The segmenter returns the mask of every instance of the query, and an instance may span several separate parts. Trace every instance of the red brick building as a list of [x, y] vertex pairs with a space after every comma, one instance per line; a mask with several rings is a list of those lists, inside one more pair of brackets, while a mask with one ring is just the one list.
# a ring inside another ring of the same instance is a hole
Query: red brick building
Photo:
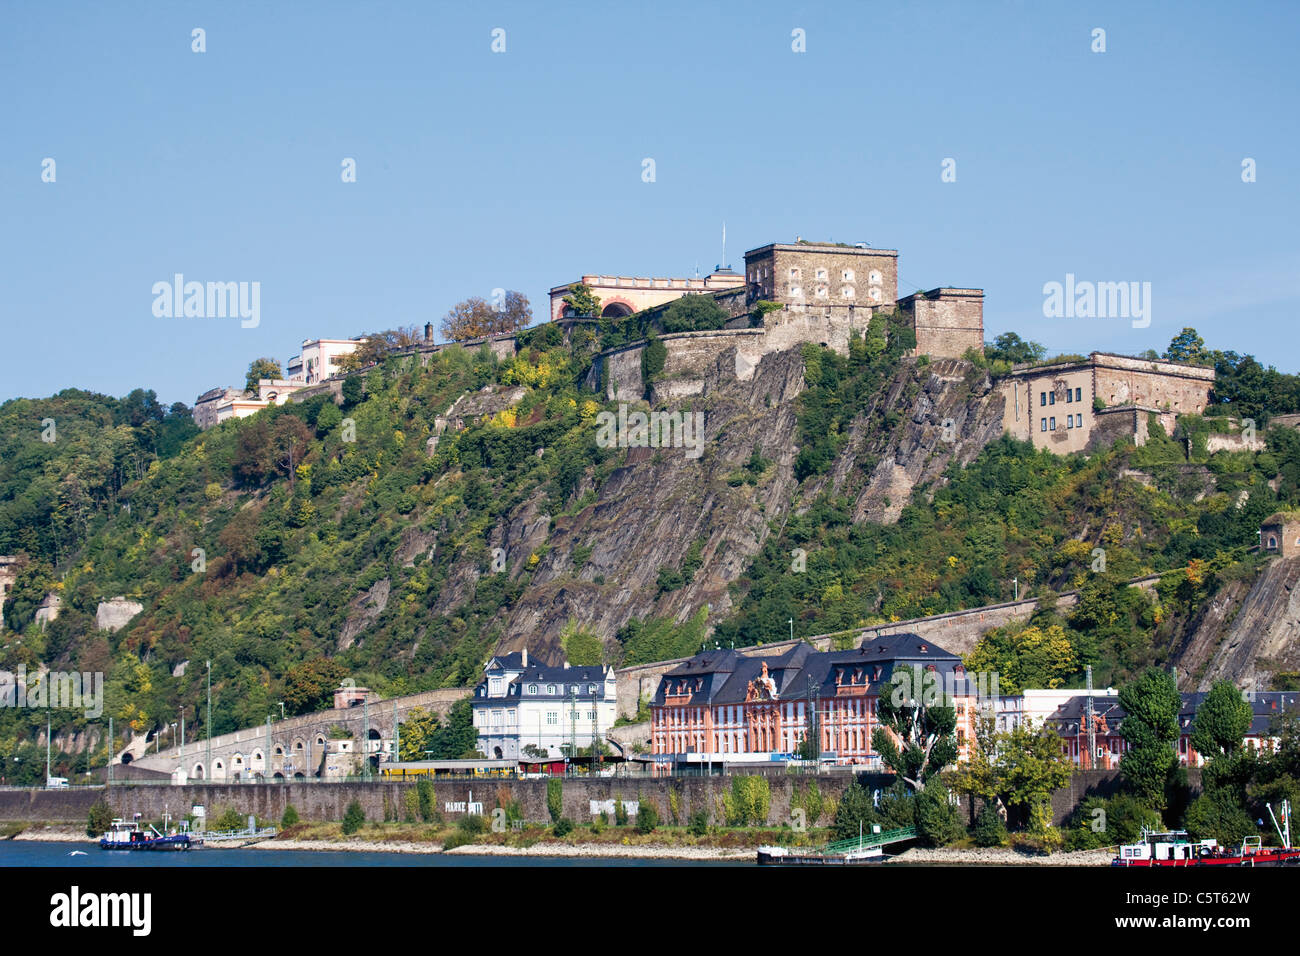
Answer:
[[952, 698], [958, 716], [957, 739], [962, 756], [973, 736], [977, 690], [956, 656], [912, 633], [883, 636], [852, 651], [819, 652], [804, 643], [774, 657], [751, 656], [732, 650], [705, 651], [664, 674], [652, 702], [651, 751], [662, 763], [754, 763], [796, 753], [813, 726], [821, 758], [871, 768], [881, 766], [870, 740], [879, 723], [877, 705], [881, 693], [893, 693], [895, 676], [903, 670], [922, 696], [939, 690]]

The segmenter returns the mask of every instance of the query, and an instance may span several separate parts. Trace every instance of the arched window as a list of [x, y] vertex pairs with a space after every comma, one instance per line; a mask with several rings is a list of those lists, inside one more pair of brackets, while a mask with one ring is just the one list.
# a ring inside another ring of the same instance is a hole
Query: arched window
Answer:
[[529, 684], [529, 695], [536, 695], [538, 692], [538, 685], [534, 684]]

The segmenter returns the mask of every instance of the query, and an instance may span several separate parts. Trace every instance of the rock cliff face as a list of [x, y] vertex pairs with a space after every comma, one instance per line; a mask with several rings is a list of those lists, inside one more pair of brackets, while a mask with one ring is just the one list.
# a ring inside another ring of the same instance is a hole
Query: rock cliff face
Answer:
[[[852, 495], [855, 501], [854, 521], [895, 522], [916, 487], [939, 482], [952, 460], [967, 464], [1002, 433], [1001, 419], [1004, 401], [984, 372], [963, 360], [943, 360], [924, 366], [910, 364], [903, 366], [888, 387], [880, 392], [874, 404], [855, 420], [848, 443], [827, 479], [805, 493], [804, 500], [811, 500], [825, 485], [836, 495]], [[891, 418], [898, 420], [892, 428], [888, 427]]]
[[[541, 659], [558, 658], [560, 633], [571, 620], [609, 641], [630, 618], [669, 616], [681, 623], [707, 605], [712, 623], [731, 608], [730, 586], [741, 577], [771, 530], [824, 490], [854, 496], [858, 520], [894, 521], [916, 485], [937, 480], [953, 458], [966, 463], [1000, 433], [1001, 402], [984, 373], [965, 361], [951, 360], [922, 366], [906, 361], [873, 406], [859, 415], [844, 449], [826, 476], [808, 480], [802, 489], [793, 474], [797, 448], [797, 398], [804, 388], [802, 353], [796, 348], [766, 355], [740, 380], [735, 349], [722, 352], [704, 372], [701, 394], [671, 406], [673, 411], [703, 413], [703, 453], [694, 458], [683, 448], [628, 448], [613, 473], [593, 491], [595, 500], [575, 515], [547, 515], [542, 493], [518, 507], [489, 532], [486, 544], [505, 551], [505, 573], [518, 577], [537, 554], [529, 585], [502, 617], [498, 653], [527, 648]], [[438, 612], [448, 614], [469, 597], [485, 570], [469, 555], [455, 566], [439, 598]], [[756, 484], [729, 484], [727, 478], [745, 465], [755, 450], [771, 463]], [[679, 589], [660, 590], [659, 571], [680, 571], [694, 550], [699, 569]]]
[[1229, 678], [1242, 687], [1267, 688], [1274, 673], [1300, 670], [1300, 558], [1275, 559], [1264, 567], [1254, 582], [1231, 582], [1223, 587], [1206, 608], [1192, 633], [1176, 655], [1182, 689], [1208, 690], [1213, 681]]

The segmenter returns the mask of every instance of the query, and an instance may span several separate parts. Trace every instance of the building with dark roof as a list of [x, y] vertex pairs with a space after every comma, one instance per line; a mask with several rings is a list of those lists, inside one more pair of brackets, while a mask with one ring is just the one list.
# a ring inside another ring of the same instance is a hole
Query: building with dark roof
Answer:
[[[1094, 694], [1092, 712], [1096, 752], [1090, 761], [1088, 747], [1087, 696], [1078, 693], [1064, 701], [1046, 720], [1063, 739], [1063, 747], [1076, 765], [1091, 769], [1115, 769], [1129, 746], [1119, 731], [1125, 715], [1116, 698]], [[1258, 751], [1275, 749], [1280, 742], [1275, 719], [1289, 712], [1294, 714], [1300, 707], [1300, 693], [1292, 691], [1259, 691], [1245, 694], [1253, 713], [1252, 722], [1243, 742], [1246, 748]], [[1203, 692], [1183, 693], [1179, 718], [1179, 736], [1176, 746], [1180, 765], [1196, 768], [1203, 766], [1206, 760], [1191, 744], [1196, 712], [1207, 695]]]
[[531, 755], [551, 757], [566, 756], [570, 750], [583, 750], [601, 740], [617, 719], [615, 677], [612, 667], [570, 665], [567, 661], [558, 666], [546, 666], [531, 660], [526, 650], [492, 657], [485, 666], [484, 679], [475, 688], [471, 702], [474, 726], [478, 732], [478, 749], [490, 759], [517, 759]]
[[893, 693], [896, 678], [921, 695], [940, 690], [954, 700], [958, 716], [958, 745], [963, 752], [973, 733], [974, 707], [981, 690], [966, 674], [959, 657], [912, 633], [880, 636], [853, 650], [821, 652], [801, 643], [774, 657], [731, 650], [704, 651], [663, 674], [652, 702], [651, 750], [658, 763], [750, 763], [773, 760], [796, 752], [813, 731], [820, 757], [839, 763], [878, 767], [880, 762], [870, 743], [878, 724], [877, 701], [882, 693]]

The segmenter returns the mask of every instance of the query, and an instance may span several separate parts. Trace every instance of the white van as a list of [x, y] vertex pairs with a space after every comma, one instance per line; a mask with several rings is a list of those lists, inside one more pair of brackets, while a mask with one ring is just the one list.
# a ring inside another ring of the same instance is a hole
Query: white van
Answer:
[[66, 788], [69, 786], [67, 778], [56, 777], [47, 777], [46, 788], [49, 789], [59, 789]]

